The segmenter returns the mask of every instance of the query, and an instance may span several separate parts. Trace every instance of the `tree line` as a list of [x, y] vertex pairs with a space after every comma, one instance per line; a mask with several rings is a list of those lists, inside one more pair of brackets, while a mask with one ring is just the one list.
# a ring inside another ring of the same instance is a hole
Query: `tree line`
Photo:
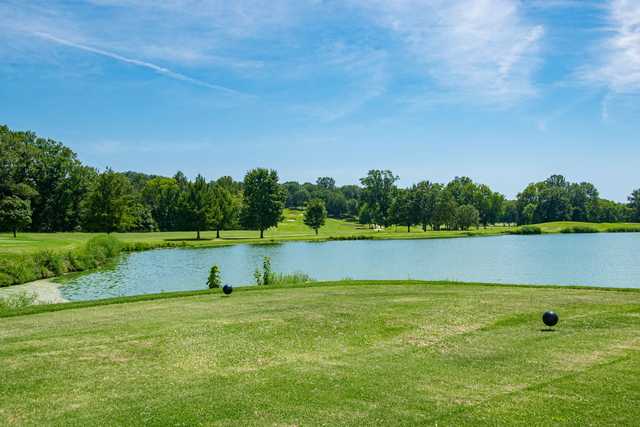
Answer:
[[0, 125], [0, 229], [12, 231], [22, 230], [51, 232], [56, 231], [195, 231], [197, 239], [203, 230], [216, 230], [218, 238], [222, 230], [243, 228], [263, 232], [281, 221], [284, 208], [305, 209], [304, 223], [316, 231], [324, 225], [327, 217], [347, 219], [374, 227], [404, 226], [409, 232], [414, 225], [424, 230], [465, 229], [499, 223], [524, 224], [566, 220], [598, 222], [640, 221], [640, 189], [633, 191], [626, 204], [600, 198], [597, 190], [592, 183], [570, 183], [557, 174], [543, 181], [530, 184], [511, 201], [485, 185], [476, 183], [467, 177], [458, 177], [445, 184], [425, 180], [407, 188], [397, 187], [398, 177], [388, 170], [372, 170], [355, 185], [337, 186], [332, 177], [320, 177], [314, 183], [280, 182], [276, 171], [261, 168], [249, 171], [242, 182], [226, 176], [209, 182], [201, 175], [190, 181], [181, 171], [170, 177], [131, 172], [117, 172], [108, 168], [102, 172], [81, 163], [74, 152], [60, 142], [40, 137], [31, 132], [17, 132]]

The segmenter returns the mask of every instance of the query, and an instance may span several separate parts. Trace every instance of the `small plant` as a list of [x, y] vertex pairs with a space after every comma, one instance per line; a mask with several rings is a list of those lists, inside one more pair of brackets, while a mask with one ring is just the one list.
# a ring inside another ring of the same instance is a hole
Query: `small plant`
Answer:
[[273, 276], [273, 274], [271, 268], [271, 261], [270, 257], [266, 256], [263, 259], [263, 272], [262, 283], [263, 285], [267, 285], [271, 284]]
[[257, 285], [259, 286], [263, 285], [262, 274], [262, 273], [258, 267], [254, 272], [254, 277], [256, 284]]
[[209, 289], [219, 288], [221, 285], [220, 269], [217, 265], [213, 265], [211, 268], [207, 282]]

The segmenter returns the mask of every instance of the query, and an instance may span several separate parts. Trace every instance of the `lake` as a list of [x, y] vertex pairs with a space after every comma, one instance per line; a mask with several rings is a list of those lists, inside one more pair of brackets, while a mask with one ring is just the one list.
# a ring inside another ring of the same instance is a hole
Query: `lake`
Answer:
[[499, 283], [577, 285], [640, 288], [640, 233], [598, 233], [594, 234], [560, 234], [525, 236], [510, 235], [491, 237], [418, 240], [378, 240], [311, 242], [292, 242], [264, 245], [239, 245], [199, 249], [161, 249], [124, 255], [114, 268], [78, 276], [61, 286], [62, 295], [69, 300], [83, 300], [169, 291], [205, 289], [209, 270], [213, 264], [219, 265], [224, 283], [236, 286], [252, 284], [254, 270], [261, 266], [264, 255], [272, 258], [272, 271], [286, 273], [301, 271], [318, 280], [363, 279], [413, 279], [466, 281]]

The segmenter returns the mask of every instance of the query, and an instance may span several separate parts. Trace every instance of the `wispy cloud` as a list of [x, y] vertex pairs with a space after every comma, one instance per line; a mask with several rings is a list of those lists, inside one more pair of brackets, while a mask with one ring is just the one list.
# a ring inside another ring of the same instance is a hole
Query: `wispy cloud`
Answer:
[[52, 42], [84, 51], [96, 54], [122, 62], [149, 69], [170, 78], [186, 82], [211, 89], [222, 91], [231, 94], [241, 94], [241, 92], [218, 85], [213, 84], [181, 74], [164, 67], [148, 62], [123, 56], [118, 54], [57, 37], [47, 33], [39, 32], [34, 32], [33, 35]]
[[608, 10], [608, 18], [610, 34], [599, 46], [597, 53], [600, 59], [597, 66], [583, 71], [582, 76], [586, 81], [604, 86], [614, 93], [623, 94], [640, 93], [640, 3], [636, 0], [613, 0], [610, 4]]
[[463, 0], [459, 1], [437, 0], [422, 1], [418, 0], [355, 0], [359, 5], [372, 13], [376, 22], [399, 36], [416, 60], [422, 63], [427, 73], [439, 84], [450, 90], [461, 91], [487, 102], [501, 104], [510, 103], [536, 94], [533, 75], [540, 61], [539, 50], [544, 30], [543, 26], [531, 24], [524, 19], [519, 2], [515, 0]]

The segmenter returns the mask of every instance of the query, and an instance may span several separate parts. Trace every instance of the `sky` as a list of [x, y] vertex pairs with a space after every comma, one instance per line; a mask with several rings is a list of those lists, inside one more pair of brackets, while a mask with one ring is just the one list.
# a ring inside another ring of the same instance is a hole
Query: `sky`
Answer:
[[86, 165], [172, 176], [179, 169], [192, 178], [199, 173], [210, 179], [228, 175], [240, 180], [246, 171], [257, 166], [278, 169], [281, 180], [314, 181], [319, 176], [333, 176], [339, 185], [355, 183], [371, 169], [391, 169], [405, 186], [426, 179], [443, 183], [457, 176], [468, 176], [512, 198], [526, 185], [558, 172], [572, 181], [592, 181], [600, 190], [601, 196], [622, 202], [640, 183], [640, 0], [209, 0], [0, 0], [0, 122], [15, 130], [29, 130], [69, 145]]

